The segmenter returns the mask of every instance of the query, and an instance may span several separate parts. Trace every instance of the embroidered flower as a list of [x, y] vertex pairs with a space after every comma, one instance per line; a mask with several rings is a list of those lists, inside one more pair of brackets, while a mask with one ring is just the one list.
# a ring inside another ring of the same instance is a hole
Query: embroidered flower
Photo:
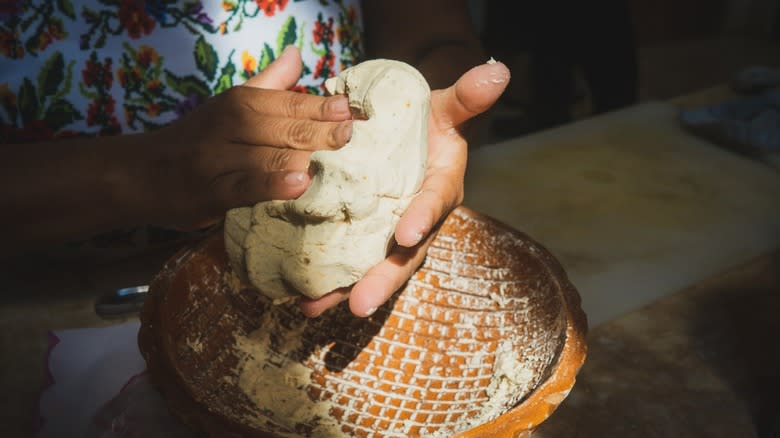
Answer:
[[251, 78], [255, 73], [257, 69], [257, 61], [255, 57], [250, 54], [245, 50], [241, 56], [241, 63], [243, 67], [242, 76], [246, 79]]
[[145, 10], [145, 0], [121, 0], [118, 11], [119, 19], [123, 26], [127, 31], [129, 36], [134, 39], [140, 38], [142, 34], [147, 35], [151, 33], [155, 26], [155, 21], [149, 16]]
[[144, 67], [148, 67], [151, 65], [156, 64], [159, 60], [159, 55], [156, 50], [151, 47], [142, 44], [137, 53], [136, 57], [138, 64]]
[[266, 16], [273, 16], [277, 11], [277, 7], [279, 11], [283, 11], [287, 4], [289, 0], [255, 0], [258, 7], [263, 10]]
[[4, 23], [8, 21], [12, 18], [19, 15], [23, 12], [26, 0], [6, 0], [0, 3], [0, 23]]
[[316, 44], [322, 44], [324, 40], [328, 45], [333, 44], [334, 38], [334, 32], [333, 27], [334, 21], [333, 17], [330, 17], [327, 22], [327, 25], [322, 19], [321, 13], [315, 24], [313, 31], [313, 39]]
[[95, 84], [100, 84], [105, 89], [111, 88], [113, 82], [112, 69], [112, 62], [111, 58], [106, 58], [102, 64], [96, 61], [96, 58], [91, 58], [86, 61], [84, 69], [82, 71], [82, 79], [85, 85], [89, 87], [93, 86]]
[[8, 30], [2, 29], [0, 32], [0, 53], [8, 58], [16, 59], [24, 57], [24, 47], [12, 32]]
[[332, 52], [328, 52], [319, 59], [315, 68], [313, 75], [314, 79], [321, 78], [326, 79], [331, 77], [335, 75], [335, 72], [333, 70], [335, 58]]
[[152, 102], [153, 103], [148, 103], [146, 107], [146, 113], [150, 116], [155, 117], [159, 115], [162, 109], [162, 107], [160, 104]]

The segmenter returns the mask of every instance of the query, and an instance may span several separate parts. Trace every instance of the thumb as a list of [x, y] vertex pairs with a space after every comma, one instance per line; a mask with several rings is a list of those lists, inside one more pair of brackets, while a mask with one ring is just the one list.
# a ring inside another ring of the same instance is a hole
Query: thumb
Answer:
[[433, 91], [431, 98], [431, 110], [434, 122], [443, 130], [455, 127], [490, 108], [497, 100], [505, 90], [509, 82], [510, 74], [509, 69], [502, 63], [496, 62], [491, 64], [484, 64], [473, 68], [461, 76], [455, 84], [446, 89]]
[[243, 85], [259, 88], [269, 89], [284, 90], [292, 88], [299, 81], [302, 70], [302, 61], [300, 51], [293, 45], [288, 45], [282, 52], [277, 59], [256, 75], [246, 81]]

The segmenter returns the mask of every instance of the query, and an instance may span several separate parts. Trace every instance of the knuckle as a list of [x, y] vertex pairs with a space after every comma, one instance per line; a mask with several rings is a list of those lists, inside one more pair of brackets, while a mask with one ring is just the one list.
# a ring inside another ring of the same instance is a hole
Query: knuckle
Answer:
[[306, 103], [305, 95], [300, 94], [296, 93], [288, 93], [285, 103], [284, 107], [287, 115], [291, 117], [302, 115], [305, 111]]
[[302, 148], [311, 144], [315, 136], [315, 132], [313, 124], [307, 121], [296, 121], [291, 124], [289, 132], [290, 147]]
[[267, 161], [269, 170], [272, 171], [276, 171], [285, 170], [287, 166], [290, 161], [291, 155], [289, 150], [281, 149], [276, 149], [271, 152], [270, 156]]

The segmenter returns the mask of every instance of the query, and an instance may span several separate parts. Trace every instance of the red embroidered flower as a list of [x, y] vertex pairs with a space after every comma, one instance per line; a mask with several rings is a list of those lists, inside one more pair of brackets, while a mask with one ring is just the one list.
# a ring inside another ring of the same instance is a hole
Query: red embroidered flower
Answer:
[[255, 0], [258, 7], [263, 10], [266, 16], [273, 16], [276, 12], [276, 10], [283, 11], [287, 4], [289, 0]]
[[159, 115], [162, 109], [161, 105], [157, 103], [148, 103], [146, 106], [146, 111], [149, 116], [155, 117]]
[[108, 95], [101, 96], [89, 104], [87, 112], [87, 117], [86, 122], [88, 126], [101, 125], [105, 125], [113, 116], [115, 105], [115, 101], [112, 96]]
[[24, 48], [20, 41], [18, 41], [14, 34], [8, 30], [0, 30], [0, 52], [6, 57], [14, 59], [22, 58], [24, 55]]
[[113, 80], [112, 73], [112, 61], [110, 58], [106, 58], [102, 64], [92, 59], [88, 59], [82, 72], [82, 78], [85, 85], [90, 87], [96, 84], [100, 85], [100, 88], [109, 89], [112, 85]]
[[129, 36], [134, 39], [138, 39], [142, 34], [149, 35], [155, 26], [155, 21], [145, 12], [145, 0], [121, 0], [118, 12], [119, 18], [123, 26], [127, 31]]
[[127, 68], [123, 67], [118, 69], [117, 73], [117, 77], [120, 83], [123, 88], [127, 88], [136, 87], [141, 78], [141, 71], [137, 67]]
[[334, 36], [333, 24], [334, 22], [333, 17], [329, 17], [327, 25], [319, 18], [315, 24], [313, 31], [313, 39], [316, 44], [320, 44], [325, 41], [329, 44], [333, 44]]
[[335, 60], [334, 55], [330, 52], [325, 53], [318, 61], [313, 74], [313, 78], [328, 78], [334, 76], [334, 72], [333, 69]]
[[146, 84], [146, 88], [147, 90], [152, 92], [156, 92], [162, 88], [162, 85], [159, 79], [150, 79]]
[[144, 67], [148, 67], [153, 64], [156, 64], [159, 60], [159, 54], [151, 47], [144, 45], [141, 46], [136, 55], [136, 58], [139, 64]]

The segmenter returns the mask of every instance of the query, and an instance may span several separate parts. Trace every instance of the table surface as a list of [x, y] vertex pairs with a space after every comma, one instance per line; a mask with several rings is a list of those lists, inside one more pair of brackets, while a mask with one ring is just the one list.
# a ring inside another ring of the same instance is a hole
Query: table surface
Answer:
[[[780, 328], [780, 251], [763, 256], [594, 328], [589, 334], [589, 357], [570, 396], [534, 436], [547, 438], [609, 436], [654, 437], [662, 436], [753, 437], [780, 420], [780, 347], [776, 338]], [[104, 320], [94, 315], [93, 304], [99, 293], [119, 287], [147, 283], [175, 248], [170, 248], [113, 261], [97, 259], [65, 260], [54, 257], [28, 256], [4, 261], [0, 270], [0, 355], [0, 387], [5, 395], [0, 402], [0, 436], [29, 436], [45, 371], [46, 332], [53, 329], [105, 326], [134, 318]], [[731, 96], [724, 86], [674, 100], [677, 105], [688, 107], [719, 101]]]

